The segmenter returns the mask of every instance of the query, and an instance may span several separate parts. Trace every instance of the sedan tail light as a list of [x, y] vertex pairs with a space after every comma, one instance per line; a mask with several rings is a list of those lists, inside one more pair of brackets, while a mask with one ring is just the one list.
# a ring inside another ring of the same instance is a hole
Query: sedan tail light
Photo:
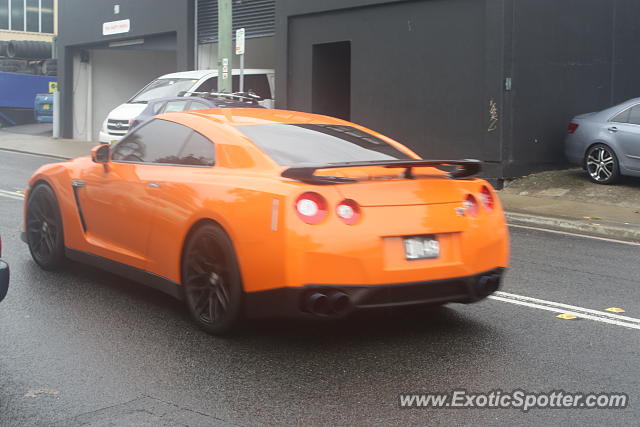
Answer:
[[313, 192], [305, 192], [296, 199], [295, 208], [299, 218], [304, 222], [308, 224], [316, 224], [322, 221], [327, 215], [327, 202], [320, 194]]
[[345, 224], [349, 225], [353, 225], [359, 220], [361, 213], [359, 205], [353, 200], [349, 199], [345, 199], [338, 204], [336, 208], [336, 214]]
[[482, 204], [488, 211], [492, 211], [493, 210], [495, 201], [493, 195], [489, 189], [488, 187], [484, 186], [481, 188], [480, 195], [480, 199]]
[[568, 133], [571, 134], [575, 133], [579, 126], [577, 123], [569, 123], [568, 128]]
[[477, 201], [473, 195], [469, 194], [463, 202], [463, 205], [468, 215], [473, 217], [477, 216], [478, 212], [478, 205]]

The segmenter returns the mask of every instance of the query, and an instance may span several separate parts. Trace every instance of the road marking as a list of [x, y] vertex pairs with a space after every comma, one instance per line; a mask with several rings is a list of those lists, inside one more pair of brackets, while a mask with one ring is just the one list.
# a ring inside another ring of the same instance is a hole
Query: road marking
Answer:
[[571, 314], [562, 313], [564, 314], [560, 314], [554, 317], [567, 320], [575, 319], [578, 317]]
[[640, 330], [640, 319], [576, 306], [514, 294], [503, 292], [496, 292], [495, 294], [487, 297], [494, 300], [538, 309], [568, 315], [599, 322]]
[[617, 313], [621, 313], [625, 312], [625, 310], [621, 308], [615, 307], [609, 307], [611, 308], [606, 308], [605, 311]]
[[528, 226], [512, 224], [508, 224], [509, 228], [510, 227], [540, 231], [551, 233], [559, 234], [577, 237], [592, 239], [635, 246], [640, 246], [640, 243], [614, 239], [584, 234], [574, 233], [564, 231]]
[[2, 190], [0, 188], [0, 196], [2, 197], [9, 198], [17, 200], [24, 200], [24, 195], [19, 193], [10, 191]]

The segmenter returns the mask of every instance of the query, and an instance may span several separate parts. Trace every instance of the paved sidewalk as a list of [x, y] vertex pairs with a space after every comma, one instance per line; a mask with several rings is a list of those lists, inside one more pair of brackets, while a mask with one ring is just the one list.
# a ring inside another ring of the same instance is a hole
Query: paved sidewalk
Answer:
[[[567, 170], [543, 172], [514, 180], [505, 188], [498, 193], [507, 213], [507, 218], [510, 224], [531, 226], [618, 239], [640, 242], [640, 179], [632, 178], [624, 178], [617, 185], [605, 186], [592, 183], [581, 169], [567, 169]], [[36, 154], [40, 154], [65, 159], [88, 155], [95, 142], [52, 138], [35, 125], [28, 125], [33, 127], [21, 127], [0, 129], [0, 149]]]
[[[16, 129], [6, 128], [0, 130], [0, 149], [26, 153], [47, 155], [52, 157], [65, 159], [89, 155], [91, 148], [97, 144], [96, 142], [64, 139], [54, 139], [45, 133], [25, 133], [27, 126], [31, 126], [35, 127], [35, 125], [26, 125], [26, 126], [15, 126]], [[37, 128], [34, 132], [38, 132]]]
[[568, 170], [542, 172], [518, 179], [499, 192], [510, 223], [562, 230], [610, 238], [640, 242], [640, 179], [623, 177], [616, 185], [606, 186], [592, 183], [581, 169], [567, 169]]

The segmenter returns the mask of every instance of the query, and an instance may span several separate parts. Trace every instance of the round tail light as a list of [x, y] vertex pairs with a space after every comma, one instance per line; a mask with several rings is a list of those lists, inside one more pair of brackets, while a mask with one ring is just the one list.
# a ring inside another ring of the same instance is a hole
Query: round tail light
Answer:
[[302, 194], [296, 199], [295, 208], [297, 214], [302, 221], [308, 224], [316, 224], [322, 221], [327, 215], [327, 204], [324, 198], [319, 194], [312, 192], [307, 192]]
[[484, 186], [481, 188], [480, 195], [480, 199], [482, 204], [488, 211], [492, 211], [494, 208], [494, 202], [495, 204], [494, 198], [491, 192], [488, 187]]
[[463, 202], [463, 205], [468, 215], [473, 217], [477, 216], [478, 212], [478, 204], [475, 198], [475, 197], [470, 194], [469, 194]]
[[349, 199], [345, 199], [338, 204], [336, 208], [336, 213], [339, 218], [346, 224], [351, 225], [355, 224], [359, 219], [361, 215], [361, 211], [359, 205], [354, 201]]

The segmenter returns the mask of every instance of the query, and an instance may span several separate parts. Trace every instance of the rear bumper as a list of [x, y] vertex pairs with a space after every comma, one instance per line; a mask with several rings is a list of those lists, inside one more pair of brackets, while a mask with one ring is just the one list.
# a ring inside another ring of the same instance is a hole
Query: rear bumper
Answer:
[[[249, 293], [245, 293], [245, 314], [251, 318], [274, 317], [295, 317], [299, 318], [340, 317], [359, 310], [420, 305], [443, 304], [452, 302], [471, 303], [484, 299], [499, 288], [505, 268], [497, 268], [476, 275], [432, 281], [377, 285], [331, 285], [311, 284], [301, 287], [288, 287]], [[330, 308], [328, 313], [313, 312], [309, 300], [319, 294], [332, 298], [339, 294], [347, 295], [348, 303], [335, 311]]]
[[7, 263], [1, 260], [0, 261], [0, 301], [2, 301], [6, 295], [8, 290], [10, 273], [9, 272], [9, 267]]
[[565, 155], [568, 161], [572, 164], [579, 165], [583, 165], [584, 161], [584, 154], [585, 149], [584, 145], [579, 137], [575, 134], [571, 134], [566, 137], [565, 142]]

